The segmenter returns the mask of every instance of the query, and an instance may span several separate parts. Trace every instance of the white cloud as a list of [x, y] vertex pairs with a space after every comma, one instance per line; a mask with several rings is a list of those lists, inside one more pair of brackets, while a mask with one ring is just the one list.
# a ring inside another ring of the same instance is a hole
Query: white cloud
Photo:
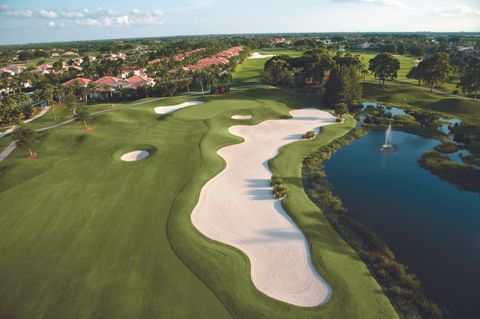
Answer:
[[93, 27], [99, 26], [118, 27], [140, 26], [143, 25], [160, 25], [165, 22], [161, 19], [162, 13], [160, 12], [149, 12], [151, 13], [142, 14], [140, 13], [134, 16], [126, 15], [105, 16], [96, 18], [88, 18], [80, 19], [76, 20], [76, 24], [79, 25]]
[[90, 18], [84, 18], [86, 19], [82, 19], [76, 20], [76, 24], [86, 26], [100, 26], [101, 24], [101, 22], [99, 20]]
[[59, 14], [63, 17], [68, 18], [81, 18], [85, 17], [85, 14], [86, 12], [82, 10], [78, 10], [80, 11], [63, 11]]
[[441, 8], [436, 8], [430, 9], [430, 11], [441, 16], [449, 17], [449, 16], [470, 15], [480, 15], [480, 10], [472, 8], [464, 4], [458, 3], [452, 6]]
[[331, 0], [332, 2], [339, 3], [351, 3], [368, 4], [385, 6], [392, 7], [396, 7], [405, 10], [411, 10], [412, 8], [404, 3], [403, 1], [399, 0]]
[[102, 20], [102, 24], [105, 26], [119, 26], [117, 27], [125, 26], [129, 26], [132, 24], [128, 15], [120, 15], [122, 16], [108, 17], [104, 17]]
[[33, 17], [34, 15], [33, 11], [29, 10], [26, 10], [22, 11], [7, 11], [6, 14], [7, 16], [16, 17], [22, 17], [26, 18], [29, 17]]
[[57, 18], [58, 16], [58, 15], [55, 11], [51, 11], [42, 9], [36, 12], [39, 17], [50, 18]]
[[[160, 10], [143, 11], [134, 7], [129, 13], [118, 13], [111, 9], [105, 9], [98, 7], [91, 13], [87, 8], [75, 10], [67, 9], [60, 11], [41, 9], [18, 11], [11, 11], [7, 6], [1, 5], [0, 11], [4, 11], [5, 15], [13, 17], [31, 18], [35, 17], [44, 18], [51, 20], [46, 24], [50, 27], [57, 27], [64, 26], [62, 20], [73, 19], [77, 25], [93, 27], [105, 26], [124, 27], [146, 25], [159, 25], [164, 23], [162, 18], [164, 13]], [[59, 22], [51, 21], [58, 18]]]
[[47, 25], [52, 28], [62, 27], [65, 25], [61, 22], [49, 21]]
[[10, 11], [9, 9], [4, 13], [8, 16], [13, 17], [20, 17], [25, 18], [36, 17], [52, 19], [53, 18], [57, 18], [58, 16], [57, 12], [50, 10], [41, 9], [39, 10], [32, 10], [14, 11]]
[[8, 6], [4, 4], [0, 4], [0, 12], [7, 12], [9, 11], [9, 7]]

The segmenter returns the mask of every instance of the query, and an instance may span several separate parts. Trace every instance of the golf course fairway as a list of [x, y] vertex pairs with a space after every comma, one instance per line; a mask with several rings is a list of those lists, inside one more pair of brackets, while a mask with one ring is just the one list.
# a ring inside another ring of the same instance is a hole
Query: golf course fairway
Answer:
[[[324, 127], [314, 140], [294, 142], [281, 148], [277, 157], [269, 162], [271, 170], [286, 181], [290, 194], [281, 202], [285, 210], [305, 236], [314, 268], [332, 288], [332, 298], [324, 305], [313, 307], [300, 307], [274, 299], [257, 290], [251, 278], [251, 265], [247, 256], [237, 249], [210, 239], [199, 232], [191, 222], [192, 211], [197, 204], [202, 187], [225, 168], [226, 163], [217, 153], [221, 148], [244, 141], [227, 130], [234, 125], [256, 125], [268, 120], [289, 118], [292, 110], [319, 106], [318, 97], [299, 95], [260, 85], [233, 91], [226, 95], [189, 98], [181, 97], [152, 100], [95, 116], [88, 122], [94, 131], [84, 132], [79, 124], [70, 124], [40, 133], [33, 148], [39, 155], [34, 161], [23, 158], [25, 150], [17, 149], [0, 164], [0, 252], [0, 318], [246, 318], [398, 318], [393, 307], [354, 250], [336, 233], [323, 214], [305, 195], [301, 182], [302, 157], [348, 132], [356, 125], [349, 116], [344, 123]], [[254, 78], [253, 71], [261, 59], [248, 60], [239, 68], [234, 81], [247, 84]], [[119, 154], [145, 149], [149, 145], [150, 156], [140, 161], [126, 162], [119, 160]], [[202, 101], [168, 114], [155, 114], [155, 107], [178, 105], [193, 101]], [[240, 122], [231, 118], [238, 114], [251, 114], [252, 118]]]

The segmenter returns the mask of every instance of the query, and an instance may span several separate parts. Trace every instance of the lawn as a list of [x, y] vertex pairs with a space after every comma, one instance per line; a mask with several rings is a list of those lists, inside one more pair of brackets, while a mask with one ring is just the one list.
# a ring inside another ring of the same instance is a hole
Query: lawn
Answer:
[[364, 99], [371, 101], [375, 100], [384, 103], [407, 104], [429, 110], [446, 113], [451, 116], [456, 117], [471, 124], [480, 125], [480, 101], [475, 101], [463, 98], [451, 96], [447, 96], [437, 93], [429, 91], [417, 86], [391, 86], [387, 85], [383, 90], [380, 85], [372, 84], [367, 84], [363, 86]]
[[[398, 78], [393, 82], [396, 83], [417, 85], [418, 81], [413, 79], [409, 79], [406, 77], [409, 72], [412, 68], [418, 64], [418, 58], [410, 56], [404, 55], [394, 55], [400, 62], [400, 69], [398, 72]], [[463, 96], [462, 90], [457, 88], [457, 83], [459, 82], [459, 78], [457, 74], [449, 74], [451, 75], [448, 82], [440, 84], [436, 88], [451, 94], [455, 89]], [[356, 51], [350, 52], [355, 55], [359, 55], [363, 62], [368, 69], [369, 60], [375, 57], [379, 52]], [[369, 83], [379, 83], [370, 73], [366, 78]]]
[[[260, 73], [263, 69], [264, 65], [268, 58], [263, 59], [246, 59], [242, 64], [238, 66], [233, 75], [233, 85], [238, 86], [250, 85], [255, 84], [260, 82]], [[255, 51], [265, 55], [279, 55], [283, 54], [292, 56], [293, 57], [298, 57], [302, 55], [302, 51], [290, 49], [264, 48], [265, 49], [253, 50], [255, 53]]]
[[[295, 307], [269, 298], [255, 289], [250, 278], [248, 259], [238, 250], [207, 239], [196, 230], [190, 220], [190, 215], [197, 201], [201, 187], [224, 167], [224, 162], [216, 153], [221, 147], [242, 141], [228, 133], [227, 128], [238, 123], [230, 118], [234, 114], [253, 114], [254, 118], [242, 123], [255, 124], [267, 119], [285, 117], [292, 108], [319, 106], [318, 97], [299, 95], [268, 87], [259, 86], [235, 91], [226, 95], [200, 98], [207, 102], [160, 117], [152, 111], [155, 106], [176, 104], [189, 100], [185, 97], [150, 100], [96, 116], [90, 120], [91, 133], [82, 132], [80, 124], [71, 124], [40, 133], [33, 149], [41, 155], [33, 161], [22, 158], [26, 151], [18, 149], [0, 164], [0, 252], [0, 318], [313, 318], [397, 318], [394, 309], [353, 249], [343, 241], [303, 191], [299, 177], [302, 158], [319, 147], [344, 134], [356, 124], [350, 118], [345, 124], [326, 127], [316, 139], [286, 146], [272, 163], [274, 172], [285, 177], [291, 191], [284, 206], [304, 231], [309, 241], [315, 266], [333, 288], [333, 296], [329, 304], [314, 308]], [[149, 144], [157, 149], [156, 153], [144, 161], [129, 163], [118, 161], [118, 151], [134, 144]], [[251, 71], [237, 74], [237, 79], [248, 78]], [[90, 109], [105, 109], [106, 105], [97, 105]]]

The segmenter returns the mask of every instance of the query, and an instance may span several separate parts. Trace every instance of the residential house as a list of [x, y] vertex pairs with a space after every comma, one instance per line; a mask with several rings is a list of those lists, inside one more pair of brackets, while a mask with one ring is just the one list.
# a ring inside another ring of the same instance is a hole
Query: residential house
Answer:
[[122, 81], [121, 82], [121, 87], [126, 88], [136, 89], [145, 85], [152, 86], [156, 83], [155, 82], [152, 78], [150, 78], [146, 76], [134, 75], [129, 78]]
[[116, 77], [106, 76], [98, 79], [94, 81], [98, 86], [100, 90], [104, 90], [105, 87], [109, 88], [113, 91], [117, 89], [122, 86], [122, 79]]
[[62, 85], [65, 86], [72, 86], [76, 84], [74, 83], [78, 83], [81, 86], [86, 88], [91, 81], [92, 80], [85, 78], [75, 78], [63, 83]]
[[144, 71], [145, 70], [137, 66], [129, 66], [131, 67], [126, 67], [122, 68], [120, 76], [123, 79], [127, 78], [130, 74], [141, 76], [145, 75]]
[[4, 68], [3, 71], [11, 74], [12, 75], [16, 75], [22, 73], [25, 69], [26, 68], [20, 65], [11, 65]]

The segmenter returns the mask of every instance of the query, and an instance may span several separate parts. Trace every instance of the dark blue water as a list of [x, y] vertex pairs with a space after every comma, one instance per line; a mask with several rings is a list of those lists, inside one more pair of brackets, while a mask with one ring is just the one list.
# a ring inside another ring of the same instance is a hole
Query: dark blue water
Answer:
[[480, 318], [480, 196], [470, 192], [461, 191], [420, 167], [416, 161], [426, 151], [433, 149], [439, 142], [403, 132], [393, 132], [393, 142], [398, 150], [392, 153], [381, 153], [378, 148], [384, 143], [384, 132], [372, 131], [365, 136], [342, 148], [327, 162], [325, 167], [328, 179], [337, 195], [342, 199], [350, 214], [370, 228], [386, 242], [402, 263], [407, 264], [423, 283], [427, 295], [435, 301], [449, 309], [453, 318]]

